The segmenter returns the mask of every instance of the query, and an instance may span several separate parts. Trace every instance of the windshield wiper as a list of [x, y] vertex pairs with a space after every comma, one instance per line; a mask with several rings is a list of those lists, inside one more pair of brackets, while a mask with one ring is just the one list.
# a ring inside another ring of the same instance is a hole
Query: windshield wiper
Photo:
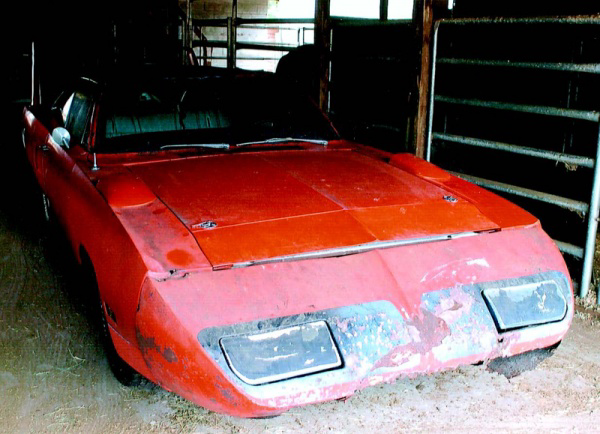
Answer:
[[203, 142], [198, 144], [176, 144], [164, 145], [160, 147], [160, 149], [179, 148], [190, 148], [197, 147], [201, 148], [222, 149], [229, 149], [231, 145], [224, 143], [218, 143], [212, 144], [208, 143], [204, 144]]
[[316, 139], [309, 139], [299, 138], [287, 137], [285, 138], [272, 138], [260, 141], [253, 141], [241, 143], [236, 144], [237, 147], [252, 145], [259, 144], [270, 144], [292, 142], [302, 142], [318, 144], [326, 146], [328, 144], [328, 140]]

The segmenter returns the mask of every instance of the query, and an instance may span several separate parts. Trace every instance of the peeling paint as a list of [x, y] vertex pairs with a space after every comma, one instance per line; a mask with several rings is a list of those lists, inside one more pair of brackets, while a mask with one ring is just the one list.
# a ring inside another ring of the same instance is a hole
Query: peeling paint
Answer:
[[469, 260], [465, 263], [470, 266], [473, 265], [477, 265], [482, 267], [489, 268], [490, 266], [486, 259], [485, 258], [481, 258], [479, 259]]
[[[407, 318], [402, 309], [385, 300], [242, 324], [237, 324], [201, 331], [198, 335], [199, 342], [212, 359], [228, 374], [229, 370], [218, 343], [219, 337], [278, 330], [315, 321], [323, 321], [327, 323], [343, 361], [343, 365], [329, 370], [255, 386], [243, 383], [229, 373], [226, 379], [255, 403], [283, 411], [289, 407], [350, 396], [357, 390], [376, 384], [395, 381], [398, 377], [434, 372], [527, 350], [536, 342], [546, 346], [567, 330], [567, 322], [546, 325], [500, 335], [482, 295], [483, 288], [498, 285], [498, 281], [481, 284], [457, 284], [449, 288], [421, 294], [419, 304]], [[530, 277], [503, 281], [502, 286], [546, 279], [566, 279], [560, 272], [548, 272]], [[470, 268], [483, 266], [482, 262], [475, 259]], [[445, 268], [445, 272], [450, 273], [451, 269]]]
[[461, 258], [436, 267], [429, 271], [421, 278], [420, 283], [424, 283], [430, 281], [438, 279], [444, 275], [449, 272], [453, 276], [457, 276], [457, 271], [463, 264], [467, 266], [477, 266], [487, 268], [491, 267], [488, 262], [485, 258]]

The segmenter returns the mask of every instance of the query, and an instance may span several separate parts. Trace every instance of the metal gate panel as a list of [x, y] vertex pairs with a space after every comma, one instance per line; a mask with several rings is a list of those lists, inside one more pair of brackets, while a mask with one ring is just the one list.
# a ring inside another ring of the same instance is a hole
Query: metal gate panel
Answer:
[[[575, 198], [521, 185], [475, 176], [459, 169], [454, 174], [481, 186], [515, 198], [525, 198], [571, 211], [586, 218], [586, 227], [579, 244], [554, 240], [561, 251], [582, 261], [580, 283], [580, 296], [585, 298], [591, 282], [599, 213], [600, 185], [600, 103], [600, 16], [585, 17], [506, 19], [457, 19], [441, 20], [436, 23], [434, 31], [432, 73], [426, 156], [427, 161], [435, 160], [436, 148], [452, 146], [468, 148], [470, 153], [483, 149], [491, 156], [513, 155], [517, 158], [529, 158], [534, 165], [542, 161], [559, 163], [572, 170], [582, 169], [590, 172], [589, 181], [572, 186], [579, 197]], [[558, 151], [539, 143], [523, 143], [522, 136], [513, 141], [507, 139], [506, 130], [502, 132], [502, 140], [481, 136], [481, 128], [475, 123], [482, 118], [492, 122], [498, 114], [526, 123], [530, 119], [543, 119], [552, 128], [554, 123], [562, 123], [570, 129], [565, 135], [563, 149]], [[458, 75], [451, 68], [462, 68], [466, 75], [473, 74], [474, 79], [458, 91], [448, 85], [448, 79], [443, 86], [435, 85], [442, 79]], [[567, 93], [560, 86], [548, 86], [546, 94], [543, 84], [546, 79], [550, 84], [554, 79], [567, 86]], [[518, 83], [519, 74], [530, 74], [531, 96], [526, 83]], [[585, 150], [572, 144], [584, 129]], [[451, 171], [453, 158], [433, 162]], [[476, 76], [492, 77], [496, 80], [487, 84], [488, 92]], [[511, 85], [524, 95], [523, 101], [514, 101]], [[449, 118], [455, 119], [454, 126], [461, 125], [460, 132], [454, 131]], [[540, 87], [531, 74], [544, 78]], [[540, 42], [539, 51], [529, 39]], [[494, 97], [477, 97], [477, 91]], [[473, 125], [465, 127], [465, 120], [470, 118]], [[585, 199], [581, 197], [580, 188], [587, 191]], [[486, 50], [485, 41], [490, 41], [491, 48]], [[558, 182], [554, 179], [548, 179], [548, 185]], [[466, 42], [470, 36], [473, 49]], [[504, 96], [502, 89], [508, 90]], [[535, 103], [536, 97], [542, 101]]]

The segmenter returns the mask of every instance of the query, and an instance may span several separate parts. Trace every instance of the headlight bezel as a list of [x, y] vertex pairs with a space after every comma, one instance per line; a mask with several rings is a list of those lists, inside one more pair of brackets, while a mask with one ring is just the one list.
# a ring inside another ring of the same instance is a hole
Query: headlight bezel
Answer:
[[[481, 295], [488, 308], [497, 328], [498, 332], [502, 333], [529, 327], [562, 321], [567, 315], [570, 302], [570, 290], [564, 279], [548, 278], [544, 275], [537, 275], [519, 279], [512, 279], [501, 282], [495, 282], [482, 285]], [[546, 306], [549, 301], [551, 305], [550, 309]]]
[[241, 380], [247, 384], [254, 386], [266, 384], [339, 368], [343, 367], [343, 361], [334, 338], [326, 321], [321, 320], [253, 333], [225, 336], [219, 339], [219, 344], [229, 368]]

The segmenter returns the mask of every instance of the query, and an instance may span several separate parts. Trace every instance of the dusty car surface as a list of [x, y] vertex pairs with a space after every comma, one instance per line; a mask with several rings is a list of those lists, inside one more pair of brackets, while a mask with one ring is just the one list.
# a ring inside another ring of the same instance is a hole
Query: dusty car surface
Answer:
[[565, 336], [573, 315], [572, 285], [563, 258], [536, 218], [503, 199], [409, 154], [390, 154], [341, 139], [317, 106], [286, 88], [274, 75], [258, 73], [197, 68], [166, 73], [154, 70], [138, 74], [117, 74], [103, 81], [81, 80], [59, 98], [54, 108], [27, 107], [24, 111], [26, 153], [41, 187], [45, 208], [62, 226], [78, 259], [90, 277], [89, 290], [97, 291], [109, 362], [118, 379], [129, 385], [140, 375], [210, 410], [246, 417], [275, 415], [295, 406], [347, 397], [362, 388], [408, 375], [427, 373], [553, 346]]

